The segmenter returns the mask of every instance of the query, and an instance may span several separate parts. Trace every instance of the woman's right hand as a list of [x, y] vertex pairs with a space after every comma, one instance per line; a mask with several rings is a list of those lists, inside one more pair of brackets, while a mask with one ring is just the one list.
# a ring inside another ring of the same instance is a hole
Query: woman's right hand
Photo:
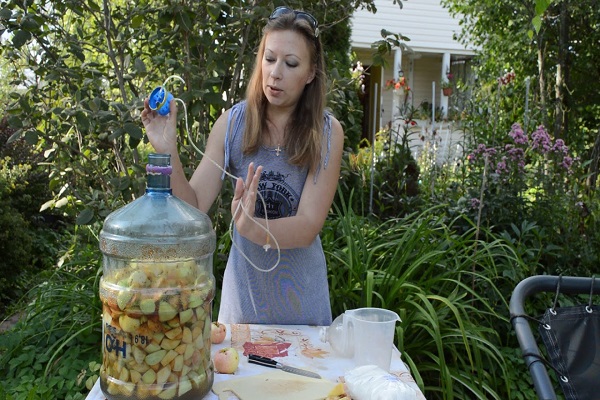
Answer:
[[165, 116], [159, 115], [157, 111], [151, 110], [147, 98], [144, 102], [144, 108], [141, 114], [141, 118], [149, 140], [157, 153], [173, 154], [177, 152], [177, 136], [176, 132], [177, 118], [177, 106], [174, 100], [170, 102], [170, 110], [169, 114]]
[[241, 177], [237, 177], [234, 195], [231, 205], [231, 210], [238, 232], [243, 236], [247, 237], [248, 230], [255, 228], [253, 219], [255, 212], [255, 207], [257, 196], [258, 186], [263, 169], [262, 165], [255, 169], [254, 163], [252, 161], [248, 167], [247, 177], [245, 183]]

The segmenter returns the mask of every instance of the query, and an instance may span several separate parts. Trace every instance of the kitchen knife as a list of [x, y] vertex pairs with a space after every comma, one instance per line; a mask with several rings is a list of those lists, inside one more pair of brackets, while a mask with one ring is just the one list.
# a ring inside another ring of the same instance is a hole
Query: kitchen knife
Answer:
[[273, 368], [276, 368], [286, 372], [292, 373], [305, 376], [314, 378], [321, 379], [321, 376], [313, 372], [281, 364], [281, 363], [275, 360], [265, 357], [260, 356], [253, 354], [248, 354], [248, 362]]

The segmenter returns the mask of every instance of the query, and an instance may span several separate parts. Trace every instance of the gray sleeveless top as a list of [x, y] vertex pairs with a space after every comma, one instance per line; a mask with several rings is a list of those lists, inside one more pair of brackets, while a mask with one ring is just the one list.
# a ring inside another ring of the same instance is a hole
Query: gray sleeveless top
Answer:
[[[330, 325], [332, 321], [326, 265], [320, 238], [318, 235], [307, 248], [282, 249], [280, 262], [276, 268], [269, 272], [259, 271], [247, 261], [236, 247], [232, 246], [224, 274], [218, 318], [221, 322], [232, 323]], [[256, 166], [262, 165], [263, 169], [258, 188], [265, 201], [266, 211], [261, 200], [257, 199], [255, 215], [260, 218], [267, 216], [269, 220], [296, 215], [302, 192], [309, 169], [290, 165], [285, 150], [261, 147], [256, 154], [244, 155], [242, 149], [245, 120], [246, 102], [240, 102], [232, 108], [229, 117], [225, 141], [225, 166], [232, 175], [245, 179], [249, 163], [254, 162]], [[277, 250], [271, 241], [272, 248], [268, 250], [242, 237], [234, 227], [233, 239], [242, 252], [261, 270], [271, 269], [277, 261]], [[326, 168], [330, 150], [331, 128], [331, 118], [326, 113], [323, 137], [325, 153], [322, 164]]]

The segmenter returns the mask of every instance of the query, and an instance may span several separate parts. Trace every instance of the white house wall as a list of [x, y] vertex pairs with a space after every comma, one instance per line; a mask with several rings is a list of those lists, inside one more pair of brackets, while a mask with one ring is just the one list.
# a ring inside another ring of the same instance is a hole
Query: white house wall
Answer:
[[372, 43], [382, 39], [381, 34], [382, 28], [394, 33], [399, 33], [412, 39], [407, 44], [414, 50], [418, 52], [429, 52], [442, 53], [447, 51], [456, 54], [473, 54], [472, 49], [465, 49], [463, 45], [453, 39], [454, 33], [461, 32], [458, 20], [451, 17], [447, 10], [441, 5], [439, 0], [404, 0], [402, 9], [391, 0], [374, 0], [378, 11], [374, 14], [364, 10], [358, 10], [353, 14], [352, 42], [353, 48], [370, 48]]

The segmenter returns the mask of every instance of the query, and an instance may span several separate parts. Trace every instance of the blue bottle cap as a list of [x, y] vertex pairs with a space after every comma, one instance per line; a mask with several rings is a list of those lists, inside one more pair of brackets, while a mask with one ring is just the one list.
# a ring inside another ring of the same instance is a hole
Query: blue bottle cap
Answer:
[[174, 96], [163, 87], [159, 86], [154, 89], [151, 93], [149, 99], [149, 106], [151, 110], [156, 110], [159, 114], [164, 116], [168, 114], [170, 110], [170, 103]]

